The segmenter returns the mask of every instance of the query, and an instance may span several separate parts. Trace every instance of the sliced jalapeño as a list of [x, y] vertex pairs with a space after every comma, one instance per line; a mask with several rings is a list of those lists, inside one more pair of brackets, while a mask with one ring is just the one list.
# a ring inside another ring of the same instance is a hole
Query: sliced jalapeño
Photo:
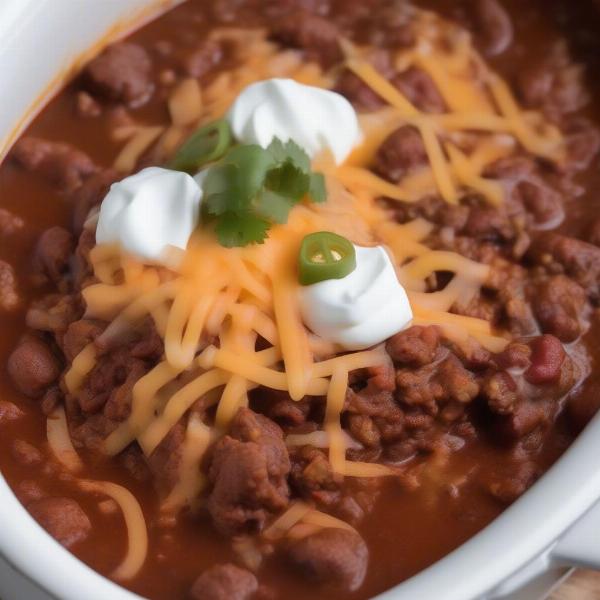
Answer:
[[203, 166], [207, 164], [215, 161], [222, 157], [232, 144], [232, 136], [229, 123], [225, 119], [221, 119], [208, 124], [200, 128], [189, 137], [179, 149], [169, 164], [169, 167], [175, 170], [190, 172], [195, 172]]
[[356, 255], [355, 248], [349, 240], [333, 232], [323, 231], [307, 235], [302, 241], [299, 258], [299, 280], [302, 285], [309, 285], [331, 279], [341, 279], [355, 270], [356, 266]]

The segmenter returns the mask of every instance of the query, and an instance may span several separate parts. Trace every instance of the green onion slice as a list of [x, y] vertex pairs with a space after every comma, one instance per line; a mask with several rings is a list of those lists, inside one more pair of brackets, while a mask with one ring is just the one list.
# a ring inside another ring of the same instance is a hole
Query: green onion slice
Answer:
[[221, 158], [231, 146], [232, 142], [232, 136], [230, 126], [227, 120], [221, 119], [208, 124], [202, 127], [192, 134], [187, 140], [179, 149], [169, 164], [171, 169], [195, 173], [199, 169], [208, 163], [213, 162]]
[[356, 254], [355, 249], [351, 242], [345, 238], [332, 232], [323, 231], [310, 234], [303, 239], [300, 250], [299, 259], [299, 280], [302, 285], [309, 285], [331, 279], [341, 279], [355, 270], [356, 266]]

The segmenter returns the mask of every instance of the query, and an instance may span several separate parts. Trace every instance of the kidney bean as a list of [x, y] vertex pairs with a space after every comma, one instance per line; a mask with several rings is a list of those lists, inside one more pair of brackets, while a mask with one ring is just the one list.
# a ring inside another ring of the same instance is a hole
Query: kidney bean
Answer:
[[524, 374], [527, 381], [535, 385], [541, 385], [555, 382], [559, 377], [562, 365], [566, 355], [563, 345], [555, 336], [547, 334], [536, 338], [531, 343], [531, 364]]

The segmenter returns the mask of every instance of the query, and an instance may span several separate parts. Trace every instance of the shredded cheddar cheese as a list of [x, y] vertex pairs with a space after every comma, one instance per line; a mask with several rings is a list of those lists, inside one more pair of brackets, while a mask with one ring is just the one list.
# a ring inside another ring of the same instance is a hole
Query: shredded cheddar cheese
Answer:
[[51, 450], [55, 457], [66, 469], [72, 473], [80, 472], [84, 466], [79, 456], [73, 446], [70, 436], [65, 411], [61, 405], [55, 409], [48, 417], [47, 422], [47, 439]]
[[179, 478], [176, 484], [161, 506], [162, 512], [173, 512], [183, 507], [192, 505], [206, 483], [201, 470], [200, 464], [211, 441], [211, 429], [203, 423], [199, 415], [193, 412], [189, 420], [183, 447], [179, 470]]
[[150, 126], [146, 127], [140, 127], [129, 140], [123, 148], [115, 160], [113, 165], [116, 170], [123, 173], [129, 173], [134, 169], [140, 157], [163, 132], [164, 128], [160, 126]]
[[[493, 159], [482, 161], [475, 158], [482, 147], [488, 147], [496, 141], [500, 147], [504, 143], [490, 137], [499, 133], [510, 135], [530, 153], [559, 163], [564, 157], [564, 144], [559, 130], [537, 113], [527, 113], [521, 110], [506, 83], [490, 70], [472, 45], [469, 35], [431, 13], [421, 10], [416, 17], [417, 43], [415, 47], [399, 52], [395, 62], [402, 72], [415, 65], [426, 72], [434, 83], [449, 110], [443, 114], [424, 113], [415, 107], [406, 96], [383, 76], [363, 57], [367, 53], [345, 41], [343, 48], [346, 55], [346, 66], [394, 109], [396, 114], [386, 107], [378, 118], [372, 116], [365, 121], [369, 134], [362, 148], [356, 150], [350, 160], [354, 170], [344, 167], [340, 168], [340, 176], [345, 184], [361, 186], [392, 199], [406, 202], [421, 198], [432, 191], [425, 178], [421, 178], [421, 185], [414, 197], [406, 192], [406, 176], [398, 187], [380, 181], [374, 175], [359, 173], [360, 160], [372, 159], [375, 149], [385, 137], [384, 131], [389, 133], [402, 124], [411, 125], [419, 129], [431, 167], [425, 170], [432, 173], [437, 192], [449, 203], [458, 203], [458, 188], [473, 190], [497, 207], [503, 200], [503, 191], [497, 183], [483, 178], [482, 171]], [[448, 142], [456, 132], [477, 133], [476, 147], [472, 157]], [[497, 159], [507, 152], [497, 152]]]
[[143, 566], [146, 559], [148, 547], [148, 534], [143, 512], [140, 505], [133, 494], [125, 488], [114, 483], [102, 481], [91, 481], [83, 480], [79, 482], [80, 488], [84, 491], [107, 495], [115, 501], [121, 509], [127, 527], [128, 539], [128, 546], [126, 554], [119, 566], [112, 572], [111, 577], [121, 581], [132, 579]]

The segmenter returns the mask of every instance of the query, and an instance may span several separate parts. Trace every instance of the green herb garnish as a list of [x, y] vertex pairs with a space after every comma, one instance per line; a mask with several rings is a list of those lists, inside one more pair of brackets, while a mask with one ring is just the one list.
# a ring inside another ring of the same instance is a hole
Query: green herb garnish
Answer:
[[242, 145], [233, 147], [216, 163], [209, 170], [203, 184], [204, 199], [203, 203], [206, 216], [215, 220], [215, 228], [220, 243], [227, 247], [243, 246], [253, 243], [263, 243], [268, 230], [273, 223], [286, 223], [291, 209], [307, 195], [315, 202], [323, 202], [326, 198], [325, 180], [322, 174], [311, 171], [310, 159], [304, 150], [291, 140], [285, 143], [275, 138], [267, 149], [254, 145]]

